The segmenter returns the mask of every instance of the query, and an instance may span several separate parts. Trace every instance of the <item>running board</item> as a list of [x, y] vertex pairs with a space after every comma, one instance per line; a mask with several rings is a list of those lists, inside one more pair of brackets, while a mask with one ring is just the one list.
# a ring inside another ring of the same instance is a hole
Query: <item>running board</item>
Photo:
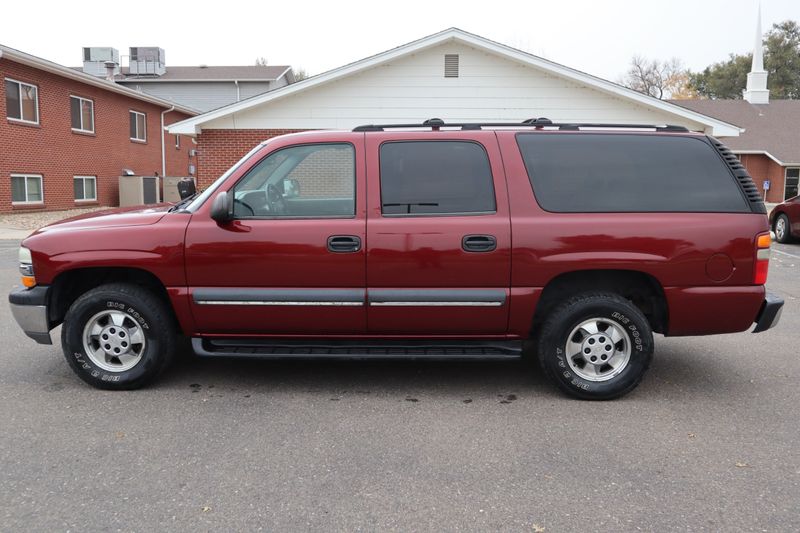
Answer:
[[194, 337], [192, 341], [193, 351], [199, 356], [212, 356], [277, 359], [292, 358], [386, 359], [438, 359], [457, 360], [461, 359], [502, 360], [519, 359], [522, 354], [522, 341], [385, 341], [381, 342], [371, 341], [297, 341], [258, 339], [215, 339]]

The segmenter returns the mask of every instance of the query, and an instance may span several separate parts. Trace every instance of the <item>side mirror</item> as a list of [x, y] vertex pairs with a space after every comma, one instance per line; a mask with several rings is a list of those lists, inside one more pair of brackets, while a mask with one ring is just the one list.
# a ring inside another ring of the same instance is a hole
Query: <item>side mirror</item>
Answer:
[[223, 191], [218, 194], [214, 199], [211, 206], [210, 215], [212, 219], [221, 224], [227, 223], [233, 219], [233, 194]]
[[289, 199], [298, 197], [300, 194], [300, 186], [298, 180], [289, 178], [286, 178], [281, 181], [282, 187], [282, 195], [284, 199]]

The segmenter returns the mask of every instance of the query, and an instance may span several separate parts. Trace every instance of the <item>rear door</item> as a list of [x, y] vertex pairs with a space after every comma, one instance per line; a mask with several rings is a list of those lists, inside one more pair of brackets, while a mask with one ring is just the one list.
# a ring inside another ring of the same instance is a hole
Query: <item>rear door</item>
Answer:
[[485, 336], [506, 334], [508, 319], [510, 275], [510, 224], [506, 189], [496, 136], [493, 132], [402, 132], [366, 134], [368, 184], [367, 258], [368, 330], [371, 334], [418, 336], [431, 335]]
[[186, 233], [186, 267], [192, 311], [199, 333], [209, 335], [345, 335], [362, 334], [366, 332], [364, 242], [366, 237], [363, 134], [343, 133], [276, 139], [255, 155], [219, 189], [235, 196], [233, 221], [220, 225], [209, 216], [212, 197], [192, 217]]

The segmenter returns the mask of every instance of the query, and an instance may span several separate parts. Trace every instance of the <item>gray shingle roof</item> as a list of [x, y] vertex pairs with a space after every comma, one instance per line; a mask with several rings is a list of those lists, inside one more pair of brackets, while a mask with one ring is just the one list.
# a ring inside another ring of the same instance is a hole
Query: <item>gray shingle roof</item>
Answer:
[[120, 79], [143, 81], [147, 80], [154, 81], [179, 81], [200, 80], [204, 81], [223, 80], [227, 81], [236, 80], [244, 81], [249, 80], [276, 80], [291, 67], [288, 66], [171, 66], [167, 65], [165, 74], [158, 76], [144, 76], [130, 75], [127, 68], [121, 68], [124, 77]]
[[746, 151], [765, 151], [785, 165], [792, 164], [800, 164], [800, 100], [771, 100], [769, 104], [751, 104], [744, 100], [698, 100], [671, 100], [672, 103], [689, 109], [739, 126], [746, 130], [737, 137], [728, 137], [721, 140], [735, 152]]

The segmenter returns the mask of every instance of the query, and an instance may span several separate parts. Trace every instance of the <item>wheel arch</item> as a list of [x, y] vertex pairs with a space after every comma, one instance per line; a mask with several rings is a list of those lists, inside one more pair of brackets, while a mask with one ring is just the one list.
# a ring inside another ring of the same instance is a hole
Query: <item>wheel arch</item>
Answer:
[[668, 306], [662, 285], [654, 276], [641, 271], [618, 269], [592, 269], [566, 272], [554, 277], [546, 284], [538, 301], [533, 318], [532, 331], [534, 335], [550, 312], [563, 301], [579, 293], [605, 291], [616, 293], [632, 302], [645, 316], [654, 332], [663, 333], [668, 329]]
[[130, 267], [88, 267], [72, 269], [59, 273], [52, 281], [48, 304], [50, 328], [62, 323], [67, 312], [74, 301], [83, 294], [92, 289], [110, 283], [130, 283], [148, 289], [166, 305], [175, 319], [175, 314], [165, 286], [157, 276], [146, 269]]

